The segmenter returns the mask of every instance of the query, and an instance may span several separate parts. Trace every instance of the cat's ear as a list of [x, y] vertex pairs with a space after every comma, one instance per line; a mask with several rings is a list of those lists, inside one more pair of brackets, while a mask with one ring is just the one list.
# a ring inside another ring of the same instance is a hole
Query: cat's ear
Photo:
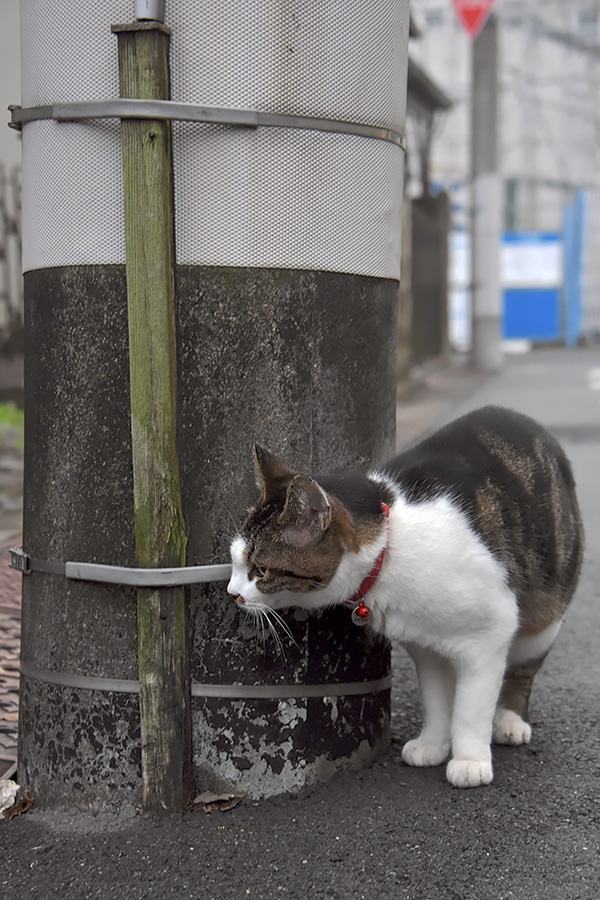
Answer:
[[299, 548], [313, 545], [317, 543], [329, 526], [332, 514], [331, 507], [326, 494], [318, 484], [307, 476], [303, 475], [296, 475], [290, 483], [288, 488], [285, 507], [278, 520], [283, 530], [284, 539], [289, 543]]
[[285, 487], [297, 474], [267, 449], [255, 444], [254, 451], [257, 475], [257, 485], [262, 492], [262, 503], [278, 491]]

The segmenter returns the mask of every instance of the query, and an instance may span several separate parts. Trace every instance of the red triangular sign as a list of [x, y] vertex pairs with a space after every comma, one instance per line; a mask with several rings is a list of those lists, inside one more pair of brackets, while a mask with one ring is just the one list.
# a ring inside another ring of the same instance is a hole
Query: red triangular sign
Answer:
[[453, 4], [456, 12], [464, 28], [472, 39], [475, 39], [483, 27], [490, 13], [495, 0], [453, 0]]

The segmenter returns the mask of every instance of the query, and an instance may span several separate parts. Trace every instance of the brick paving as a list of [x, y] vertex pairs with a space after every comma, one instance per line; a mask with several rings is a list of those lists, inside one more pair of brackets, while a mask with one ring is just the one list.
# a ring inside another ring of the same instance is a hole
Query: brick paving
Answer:
[[[9, 560], [8, 547], [21, 544], [22, 511], [23, 454], [20, 445], [20, 434], [9, 429], [0, 435], [0, 779], [14, 772], [17, 757], [19, 669], [20, 643], [21, 575], [8, 567]], [[22, 384], [22, 361], [1, 359], [0, 364], [0, 400], [16, 399]]]
[[21, 574], [8, 568], [8, 546], [0, 548], [0, 779], [11, 770], [16, 762], [17, 755], [19, 670]]

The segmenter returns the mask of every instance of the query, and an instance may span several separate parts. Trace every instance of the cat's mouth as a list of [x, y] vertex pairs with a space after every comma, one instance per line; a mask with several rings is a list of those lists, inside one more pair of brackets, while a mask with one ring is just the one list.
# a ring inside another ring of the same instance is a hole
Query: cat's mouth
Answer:
[[237, 605], [241, 607], [245, 606], [246, 602], [246, 600], [240, 595], [238, 595], [234, 597], [234, 601]]

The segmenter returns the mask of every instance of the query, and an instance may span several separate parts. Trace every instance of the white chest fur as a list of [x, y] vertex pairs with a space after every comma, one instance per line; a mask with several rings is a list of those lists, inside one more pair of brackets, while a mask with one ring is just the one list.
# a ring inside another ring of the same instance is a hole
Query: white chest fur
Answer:
[[368, 596], [373, 615], [372, 626], [390, 638], [419, 644], [451, 658], [464, 652], [465, 645], [488, 640], [509, 642], [517, 627], [516, 599], [507, 586], [505, 571], [470, 527], [464, 515], [446, 497], [419, 504], [408, 504], [401, 497], [391, 507], [388, 550], [379, 579]]

